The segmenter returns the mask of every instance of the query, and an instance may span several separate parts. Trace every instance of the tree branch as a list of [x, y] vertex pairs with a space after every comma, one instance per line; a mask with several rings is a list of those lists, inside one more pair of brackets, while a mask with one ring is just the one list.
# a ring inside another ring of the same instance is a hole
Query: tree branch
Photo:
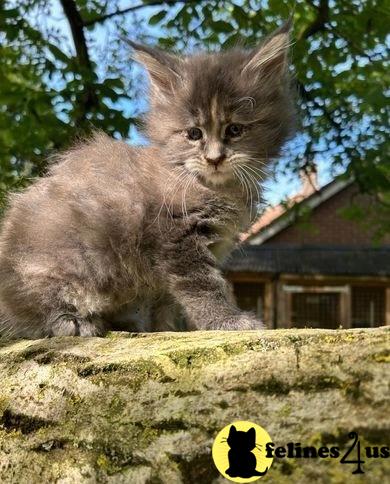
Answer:
[[83, 28], [84, 24], [83, 20], [77, 8], [76, 4], [74, 0], [60, 0], [61, 4], [70, 26], [75, 47], [78, 61], [81, 66], [91, 71], [92, 67]]
[[133, 12], [146, 7], [162, 5], [166, 4], [167, 5], [173, 5], [179, 3], [195, 3], [194, 0], [155, 0], [157, 1], [152, 1], [145, 3], [143, 3], [123, 9], [119, 9], [115, 11], [90, 20], [84, 22], [84, 26], [89, 26], [93, 25], [97, 23], [101, 23], [113, 17], [126, 14], [130, 12]]
[[317, 9], [317, 15], [313, 22], [306, 27], [300, 35], [298, 40], [306, 39], [312, 36], [318, 32], [326, 30], [326, 24], [329, 20], [329, 7], [328, 0], [320, 0], [320, 3], [318, 7], [315, 7], [311, 1], [307, 0], [307, 2], [313, 7]]
[[84, 32], [84, 23], [76, 4], [74, 0], [59, 0], [69, 23], [76, 52], [76, 56], [77, 62], [82, 71], [86, 73], [87, 77], [85, 80], [85, 88], [78, 100], [79, 107], [81, 112], [75, 121], [76, 125], [80, 125], [86, 118], [86, 114], [94, 107], [97, 107], [99, 103], [94, 89], [91, 82], [94, 72], [91, 61]]

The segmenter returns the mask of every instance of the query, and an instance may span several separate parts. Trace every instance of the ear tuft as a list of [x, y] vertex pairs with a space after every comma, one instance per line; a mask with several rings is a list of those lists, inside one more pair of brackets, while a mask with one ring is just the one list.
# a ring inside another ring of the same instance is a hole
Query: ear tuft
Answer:
[[148, 71], [153, 88], [160, 92], [165, 93], [171, 92], [175, 84], [181, 79], [180, 72], [181, 61], [179, 57], [167, 53], [157, 48], [139, 44], [131, 40], [126, 39], [126, 41], [134, 50], [133, 59], [143, 65]]
[[290, 46], [290, 34], [292, 27], [292, 17], [290, 17], [283, 25], [276, 30], [262, 43], [260, 47], [256, 49], [250, 54], [248, 62], [244, 67], [243, 72], [251, 72], [260, 71], [281, 76], [287, 70], [288, 62], [288, 50]]

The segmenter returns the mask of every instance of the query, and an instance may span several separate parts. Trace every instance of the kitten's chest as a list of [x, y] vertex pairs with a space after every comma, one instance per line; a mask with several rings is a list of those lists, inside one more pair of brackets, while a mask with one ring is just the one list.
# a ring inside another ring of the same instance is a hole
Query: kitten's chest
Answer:
[[186, 199], [185, 210], [183, 207], [184, 194], [179, 203], [176, 203], [171, 206], [171, 211], [166, 216], [167, 231], [168, 237], [173, 236], [176, 240], [181, 238], [176, 236], [182, 232], [187, 237], [193, 235], [200, 234], [202, 239], [218, 261], [222, 260], [231, 252], [238, 240], [239, 233], [243, 231], [249, 224], [249, 213], [248, 208], [242, 200], [239, 193], [229, 192], [223, 192], [221, 193], [203, 188], [196, 192], [194, 192]]
[[217, 234], [216, 239], [209, 244], [209, 249], [219, 262], [223, 261], [230, 253], [238, 242], [239, 240], [239, 235], [247, 226], [249, 222], [249, 216], [244, 207], [229, 221], [222, 224], [217, 229]]

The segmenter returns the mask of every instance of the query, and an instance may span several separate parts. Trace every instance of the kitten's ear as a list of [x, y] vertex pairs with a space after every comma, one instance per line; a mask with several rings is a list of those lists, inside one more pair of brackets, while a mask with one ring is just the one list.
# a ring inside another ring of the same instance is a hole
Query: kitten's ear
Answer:
[[237, 431], [235, 426], [233, 424], [230, 428], [229, 433], [229, 437], [235, 435]]
[[176, 83], [181, 80], [180, 71], [181, 59], [171, 54], [169, 54], [157, 48], [141, 45], [130, 40], [126, 40], [134, 49], [133, 58], [138, 62], [144, 65], [148, 72], [151, 80], [152, 87], [164, 94], [171, 93], [174, 88]]
[[262, 43], [260, 47], [254, 50], [249, 56], [248, 62], [244, 67], [243, 72], [248, 73], [253, 73], [260, 72], [278, 76], [280, 76], [287, 70], [288, 64], [288, 51], [290, 44], [290, 34], [292, 26], [292, 18], [291, 18], [275, 31]]

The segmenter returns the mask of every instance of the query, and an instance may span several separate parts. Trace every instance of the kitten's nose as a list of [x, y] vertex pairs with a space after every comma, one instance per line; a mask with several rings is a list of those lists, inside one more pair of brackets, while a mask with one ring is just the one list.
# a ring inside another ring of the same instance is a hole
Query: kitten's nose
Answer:
[[214, 157], [206, 156], [206, 160], [208, 164], [212, 165], [216, 168], [224, 161], [226, 157], [225, 154], [222, 153]]

